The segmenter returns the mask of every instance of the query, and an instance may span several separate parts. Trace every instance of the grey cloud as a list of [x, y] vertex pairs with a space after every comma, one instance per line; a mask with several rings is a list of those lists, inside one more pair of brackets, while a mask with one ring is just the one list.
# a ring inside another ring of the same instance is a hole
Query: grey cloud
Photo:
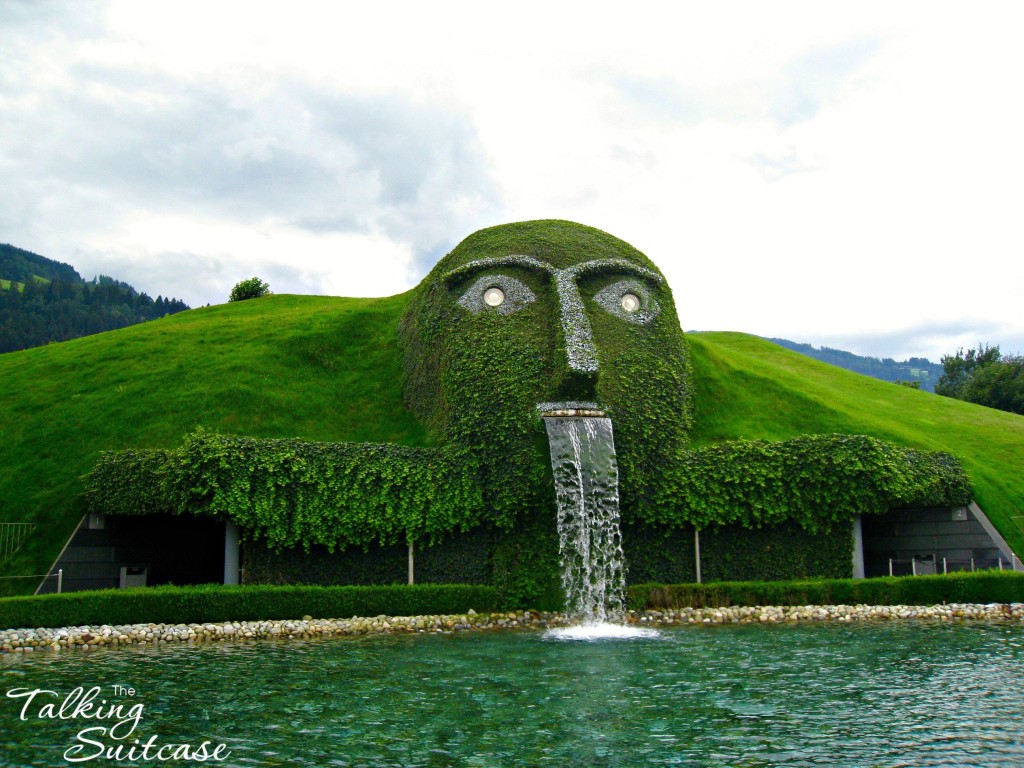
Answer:
[[111, 275], [142, 290], [154, 285], [164, 295], [182, 299], [195, 306], [206, 303], [221, 303], [226, 301], [230, 286], [245, 278], [237, 275], [237, 267], [223, 259], [207, 254], [188, 252], [164, 252], [140, 254], [136, 252], [96, 252], [79, 249], [72, 254], [72, 260], [86, 280], [101, 274]]
[[293, 264], [283, 262], [252, 264], [243, 259], [222, 254], [215, 255], [185, 251], [163, 251], [141, 254], [137, 252], [99, 252], [79, 250], [72, 255], [72, 260], [86, 279], [102, 274], [111, 275], [144, 291], [153, 286], [165, 295], [182, 299], [194, 306], [223, 303], [227, 300], [231, 287], [241, 280], [258, 273], [277, 293], [320, 293], [320, 274], [313, 270], [304, 270]]
[[[500, 199], [482, 145], [468, 116], [440, 106], [420, 103], [396, 94], [355, 94], [293, 80], [264, 84], [257, 94], [222, 84], [178, 80], [162, 73], [79, 64], [70, 66], [65, 79], [48, 80], [42, 88], [29, 77], [0, 77], [0, 104], [21, 104], [19, 110], [0, 110], [0, 168], [9, 183], [0, 201], [28, 200], [36, 203], [9, 208], [0, 217], [11, 237], [46, 224], [46, 200], [60, 200], [62, 207], [90, 211], [94, 226], [116, 225], [115, 218], [130, 209], [258, 222], [277, 220], [315, 233], [378, 234], [407, 245], [417, 256], [418, 270], [429, 268], [428, 255], [496, 208]], [[28, 76], [34, 62], [28, 53], [12, 70]]]

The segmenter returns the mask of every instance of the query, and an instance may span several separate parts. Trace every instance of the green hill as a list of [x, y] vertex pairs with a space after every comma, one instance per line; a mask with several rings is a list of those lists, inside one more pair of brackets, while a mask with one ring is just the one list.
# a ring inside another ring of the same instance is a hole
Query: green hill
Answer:
[[888, 382], [917, 382], [922, 390], [933, 392], [936, 384], [944, 373], [944, 366], [925, 359], [916, 357], [898, 362], [890, 358], [880, 359], [876, 357], [864, 356], [825, 346], [818, 348], [810, 344], [794, 342], [786, 339], [771, 337], [767, 339], [784, 347], [829, 364]]
[[742, 438], [784, 439], [803, 433], [860, 433], [917, 448], [948, 451], [958, 457], [971, 477], [976, 500], [1017, 553], [1024, 550], [1024, 478], [1019, 469], [1024, 461], [1024, 417], [935, 395], [849, 372], [789, 351], [758, 337], [735, 333], [689, 334], [694, 368], [696, 416], [694, 438], [699, 444]]
[[[382, 299], [358, 299], [280, 295], [189, 311], [120, 330], [0, 356], [0, 400], [5, 406], [0, 430], [0, 522], [36, 522], [40, 526], [11, 562], [1, 567], [5, 574], [44, 574], [81, 516], [80, 477], [91, 469], [100, 451], [138, 447], [177, 447], [185, 434], [199, 427], [254, 436], [426, 445], [426, 432], [402, 404], [402, 366], [395, 332], [409, 294]], [[862, 433], [929, 450], [945, 449], [959, 456], [974, 480], [977, 499], [1013, 547], [1024, 552], [1024, 534], [1013, 519], [1024, 514], [1024, 418], [863, 377], [819, 362], [755, 337], [729, 333], [690, 334], [696, 389], [695, 441], [700, 445], [733, 438], [784, 438], [803, 433]], [[5, 581], [0, 590], [12, 591], [17, 582]]]
[[71, 283], [80, 283], [84, 281], [79, 273], [69, 264], [59, 262], [8, 244], [0, 244], [0, 274], [3, 278], [24, 284], [35, 280], [48, 283], [54, 280]]
[[0, 244], [0, 353], [22, 350], [124, 327], [189, 309], [185, 302], [160, 296], [155, 300], [126, 283], [102, 275], [89, 282], [84, 281], [74, 267], [7, 244]]

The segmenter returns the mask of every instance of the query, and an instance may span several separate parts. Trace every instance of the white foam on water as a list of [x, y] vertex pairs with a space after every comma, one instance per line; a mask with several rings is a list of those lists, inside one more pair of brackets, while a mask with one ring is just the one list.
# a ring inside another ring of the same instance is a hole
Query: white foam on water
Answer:
[[544, 639], [549, 639], [563, 641], [581, 641], [590, 642], [606, 640], [624, 640], [657, 638], [661, 636], [655, 629], [608, 623], [587, 623], [568, 627], [549, 629], [543, 635]]

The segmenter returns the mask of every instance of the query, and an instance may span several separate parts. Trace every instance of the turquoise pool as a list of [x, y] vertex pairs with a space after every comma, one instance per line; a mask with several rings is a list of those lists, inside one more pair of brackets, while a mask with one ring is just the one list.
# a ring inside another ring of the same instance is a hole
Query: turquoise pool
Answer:
[[[591, 642], [553, 640], [536, 632], [499, 632], [109, 650], [0, 656], [0, 763], [4, 766], [70, 766], [64, 755], [77, 744], [80, 759], [112, 746], [173, 750], [186, 743], [193, 757], [202, 741], [231, 755], [210, 765], [251, 766], [997, 766], [1024, 766], [1024, 626], [987, 624], [864, 623], [859, 625], [733, 626], [663, 629], [656, 638]], [[77, 688], [100, 688], [91, 705], [119, 709], [106, 718], [102, 709], [74, 716], [72, 700], [61, 719], [58, 706]], [[155, 765], [157, 760], [80, 760], [87, 765]], [[55, 692], [25, 695], [38, 688]]]

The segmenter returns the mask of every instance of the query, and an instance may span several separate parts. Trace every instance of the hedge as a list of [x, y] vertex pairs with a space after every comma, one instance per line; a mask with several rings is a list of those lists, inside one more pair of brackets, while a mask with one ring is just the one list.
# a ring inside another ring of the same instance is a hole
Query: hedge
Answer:
[[1024, 572], [979, 571], [944, 575], [776, 582], [727, 582], [672, 585], [642, 584], [629, 587], [629, 607], [633, 610], [650, 610], [736, 606], [829, 605], [933, 605], [945, 603], [1005, 603], [1024, 602]]
[[[202, 585], [186, 587], [174, 586], [95, 591], [0, 599], [0, 628], [48, 627], [160, 623], [170, 624], [254, 620], [295, 619], [307, 614], [319, 618], [341, 618], [355, 616], [460, 614], [472, 609], [482, 612], [525, 607], [501, 604], [497, 589], [473, 585], [308, 586], [244, 586]], [[777, 582], [730, 582], [672, 585], [645, 584], [629, 587], [629, 607], [634, 610], [676, 609], [683, 607], [722, 607], [726, 606], [863, 604], [876, 605], [931, 605], [945, 603], [1003, 603], [1024, 602], [1024, 573], [988, 571], [931, 576]]]
[[306, 586], [243, 586], [201, 585], [184, 587], [173, 586], [91, 591], [0, 599], [0, 627], [49, 627], [151, 623], [179, 624], [253, 620], [296, 619], [306, 615], [322, 618], [388, 615], [395, 616], [461, 614], [472, 608], [480, 613], [498, 609], [496, 590], [488, 586], [466, 585]]

